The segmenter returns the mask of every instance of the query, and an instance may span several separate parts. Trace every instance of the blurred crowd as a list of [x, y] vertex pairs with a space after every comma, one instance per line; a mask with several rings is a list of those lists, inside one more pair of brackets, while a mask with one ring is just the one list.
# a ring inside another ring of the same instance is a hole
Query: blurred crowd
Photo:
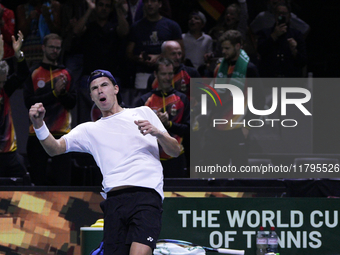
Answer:
[[[305, 41], [310, 30], [309, 25], [292, 12], [290, 0], [267, 0], [265, 9], [249, 20], [247, 0], [230, 0], [226, 1], [208, 0], [197, 1], [149, 0], [29, 0], [12, 11], [0, 3], [0, 30], [3, 42], [3, 54], [0, 69], [0, 177], [23, 177], [29, 171], [32, 183], [36, 185], [72, 185], [72, 170], [82, 164], [71, 154], [50, 158], [42, 148], [31, 125], [27, 133], [27, 160], [23, 160], [17, 152], [17, 143], [10, 107], [9, 98], [16, 89], [23, 89], [23, 100], [27, 109], [36, 102], [43, 102], [47, 109], [46, 124], [53, 135], [59, 137], [69, 132], [73, 126], [86, 121], [95, 121], [101, 117], [90, 97], [86, 84], [91, 72], [97, 69], [108, 70], [113, 74], [120, 88], [123, 107], [148, 106], [153, 109], [171, 135], [182, 144], [182, 154], [174, 159], [159, 150], [165, 178], [189, 178], [190, 159], [190, 131], [197, 131], [197, 138], [204, 132], [197, 119], [190, 121], [190, 116], [200, 106], [197, 99], [190, 94], [190, 78], [224, 78], [232, 84], [236, 84], [242, 91], [246, 91], [247, 85], [243, 79], [257, 77], [306, 77], [307, 54]], [[231, 144], [233, 149], [220, 148], [225, 155], [221, 164], [246, 164], [248, 151], [245, 147], [250, 127], [240, 126], [222, 128], [217, 135], [205, 140], [211, 143], [222, 138], [224, 142]], [[229, 108], [208, 117], [243, 120], [232, 114]], [[264, 98], [260, 87], [254, 103], [260, 110], [264, 105]], [[230, 101], [230, 94], [218, 91], [225, 101]], [[212, 144], [205, 143], [206, 148], [214, 149]]]

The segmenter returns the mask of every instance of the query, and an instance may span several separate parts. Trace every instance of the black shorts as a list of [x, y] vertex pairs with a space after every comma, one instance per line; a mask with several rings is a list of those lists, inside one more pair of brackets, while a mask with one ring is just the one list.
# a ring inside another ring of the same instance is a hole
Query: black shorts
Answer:
[[133, 187], [107, 193], [107, 199], [100, 204], [104, 214], [104, 254], [117, 254], [121, 255], [125, 254], [129, 254], [130, 247], [132, 242], [138, 242], [149, 246], [153, 249], [155, 248], [161, 228], [162, 202], [161, 196], [153, 189], [138, 187]]

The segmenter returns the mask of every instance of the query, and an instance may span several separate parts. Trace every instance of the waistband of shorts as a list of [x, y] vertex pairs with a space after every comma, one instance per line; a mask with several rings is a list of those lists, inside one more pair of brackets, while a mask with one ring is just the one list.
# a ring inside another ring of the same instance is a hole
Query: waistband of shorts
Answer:
[[153, 192], [153, 191], [157, 193], [154, 189], [143, 187], [128, 187], [130, 188], [126, 188], [114, 191], [109, 191], [107, 194], [108, 199], [110, 197], [117, 196], [121, 194], [124, 194], [138, 192], [142, 191], [147, 192]]

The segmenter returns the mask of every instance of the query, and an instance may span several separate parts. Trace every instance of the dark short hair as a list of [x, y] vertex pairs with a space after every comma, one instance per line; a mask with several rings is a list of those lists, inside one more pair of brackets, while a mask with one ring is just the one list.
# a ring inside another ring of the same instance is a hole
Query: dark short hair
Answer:
[[291, 12], [291, 10], [290, 5], [289, 5], [285, 3], [277, 3], [279, 4], [275, 5], [275, 9], [274, 7], [275, 13], [276, 13], [279, 6], [281, 6], [286, 7], [289, 13]]
[[51, 39], [56, 39], [62, 41], [62, 36], [61, 38], [58, 34], [52, 33], [51, 33], [47, 35], [43, 38], [43, 45], [44, 45], [46, 46], [48, 41]]
[[230, 4], [225, 10], [224, 14], [226, 14], [228, 8], [230, 7], [235, 8], [236, 12], [236, 13], [238, 16], [239, 19], [241, 14], [241, 9], [239, 4], [233, 3], [234, 4]]
[[189, 21], [192, 17], [193, 16], [198, 16], [204, 25], [206, 24], [206, 19], [205, 15], [201, 12], [198, 10], [196, 9], [192, 11], [189, 15]]
[[222, 34], [219, 39], [219, 42], [222, 43], [225, 41], [230, 41], [230, 43], [234, 46], [238, 43], [243, 44], [242, 34], [237, 30], [228, 30]]
[[170, 65], [174, 66], [174, 64], [172, 60], [167, 58], [161, 57], [156, 61], [155, 66], [155, 71], [158, 72], [159, 70], [159, 66], [161, 65], [170, 66]]

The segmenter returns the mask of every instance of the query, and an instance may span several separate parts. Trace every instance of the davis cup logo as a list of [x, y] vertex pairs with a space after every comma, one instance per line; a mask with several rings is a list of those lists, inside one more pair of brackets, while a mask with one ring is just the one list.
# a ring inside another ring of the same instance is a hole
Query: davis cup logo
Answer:
[[[241, 122], [228, 123], [231, 125], [242, 124], [243, 126], [256, 127], [261, 127], [266, 123], [270, 123], [273, 128], [276, 122], [278, 122], [284, 127], [294, 127], [299, 123], [294, 119], [263, 119], [263, 116], [268, 116], [276, 111], [278, 107], [278, 87], [272, 87], [272, 105], [267, 109], [255, 109], [253, 101], [253, 87], [247, 87], [247, 105], [250, 112], [262, 118], [256, 119], [244, 120]], [[218, 106], [215, 96], [219, 100], [220, 106], [218, 107], [223, 107], [223, 103], [217, 91], [219, 89], [226, 89], [230, 91], [233, 99], [232, 106], [233, 104], [233, 115], [245, 115], [245, 98], [242, 90], [237, 86], [229, 84], [214, 84], [213, 87], [205, 84], [205, 88], [198, 88], [207, 93], [205, 94], [201, 94], [201, 115], [207, 115], [207, 95], [211, 97], [215, 105]], [[304, 88], [294, 87], [281, 87], [280, 91], [281, 113], [280, 111], [281, 116], [287, 116], [287, 105], [294, 105], [306, 116], [310, 116], [312, 115], [303, 104], [309, 102], [311, 98], [311, 94], [310, 91]], [[226, 119], [213, 119], [213, 128], [217, 125], [224, 125], [230, 121]], [[289, 98], [290, 93], [301, 95], [299, 98]]]

